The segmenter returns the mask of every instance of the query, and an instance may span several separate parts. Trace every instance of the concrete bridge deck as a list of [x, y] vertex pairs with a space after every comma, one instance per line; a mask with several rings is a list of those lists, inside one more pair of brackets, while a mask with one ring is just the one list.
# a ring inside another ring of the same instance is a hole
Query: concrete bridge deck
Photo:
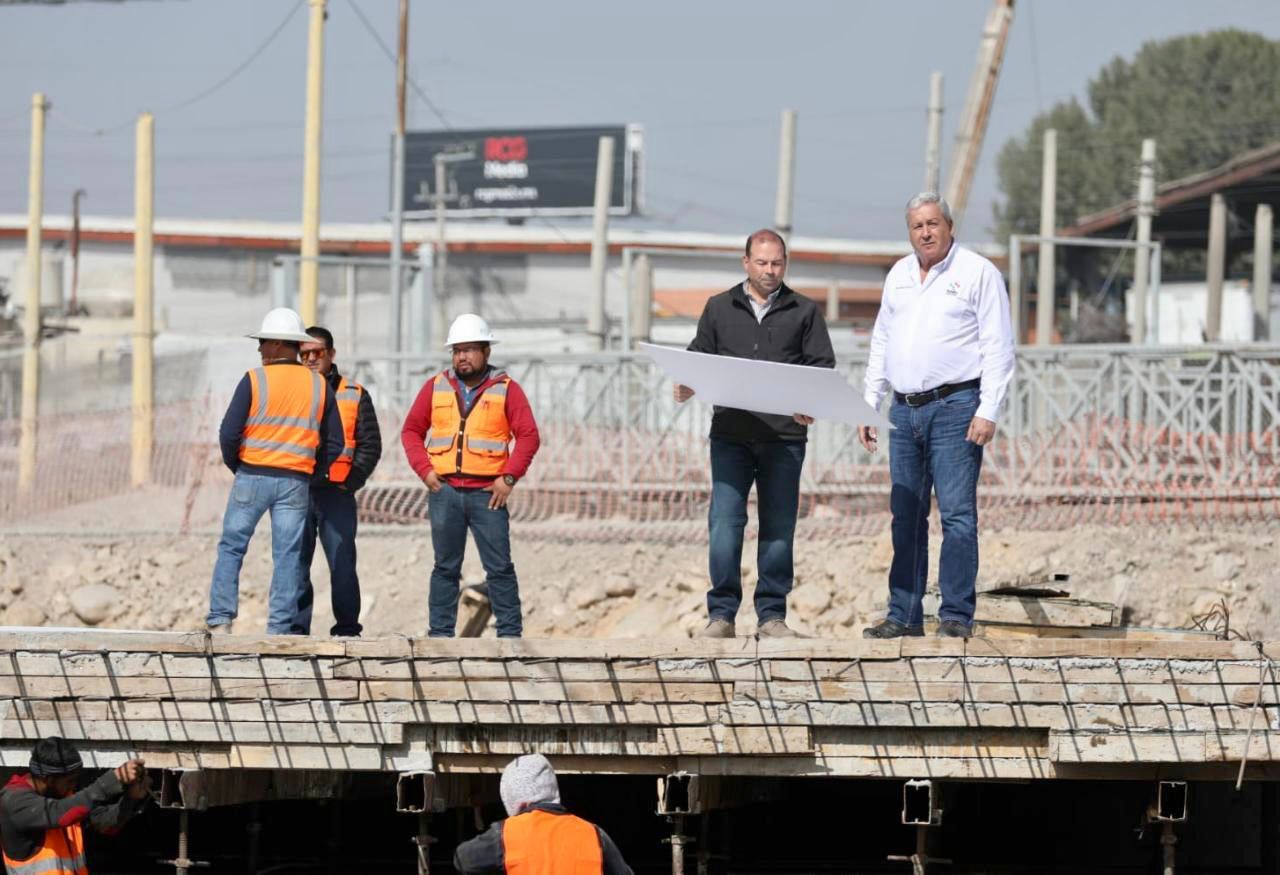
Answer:
[[434, 771], [437, 775], [493, 772], [519, 753], [545, 752], [561, 772], [978, 780], [1107, 779], [1233, 780], [1244, 757], [1249, 778], [1280, 778], [1280, 695], [1272, 656], [1280, 653], [1280, 643], [1112, 639], [701, 640], [322, 639], [115, 631], [2, 628], [0, 632], [0, 768], [25, 767], [33, 740], [52, 733], [76, 740], [88, 765], [112, 766], [130, 755], [143, 755], [152, 767], [203, 770]]

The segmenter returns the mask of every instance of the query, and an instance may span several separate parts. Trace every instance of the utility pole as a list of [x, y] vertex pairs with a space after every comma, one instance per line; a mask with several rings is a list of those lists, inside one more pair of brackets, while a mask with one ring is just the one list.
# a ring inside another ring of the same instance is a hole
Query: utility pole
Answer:
[[608, 329], [606, 314], [606, 272], [608, 256], [608, 224], [609, 208], [612, 194], [614, 143], [613, 137], [599, 137], [598, 154], [593, 213], [593, 235], [590, 262], [593, 296], [592, 305], [589, 312], [588, 333], [595, 338], [599, 350], [607, 349]]
[[994, 0], [984, 28], [976, 65], [958, 130], [947, 179], [946, 199], [951, 207], [955, 225], [960, 226], [984, 138], [1013, 16], [1014, 0]]
[[943, 109], [943, 90], [944, 78], [942, 72], [936, 71], [931, 74], [925, 161], [925, 173], [923, 191], [940, 192], [940, 183], [941, 138]]
[[1227, 231], [1226, 226], [1226, 209], [1225, 198], [1219, 193], [1215, 193], [1211, 196], [1207, 261], [1207, 310], [1205, 326], [1206, 342], [1215, 343], [1220, 340]]
[[1253, 338], [1255, 342], [1267, 342], [1270, 338], [1270, 308], [1272, 267], [1273, 208], [1267, 204], [1258, 204], [1255, 215], [1254, 265], [1252, 285], [1254, 325]]
[[397, 103], [393, 158], [391, 250], [390, 254], [389, 325], [390, 348], [393, 353], [399, 353], [402, 348], [402, 323], [403, 301], [402, 274], [403, 239], [403, 214], [405, 159], [405, 127], [409, 0], [399, 0], [399, 22], [396, 73], [396, 97]]
[[1053, 237], [1056, 226], [1056, 130], [1051, 128], [1044, 131], [1043, 142], [1040, 226], [1039, 234], [1042, 239], [1039, 245], [1036, 322], [1036, 346], [1052, 345], [1055, 311], [1055, 246], [1044, 238]]
[[150, 483], [153, 443], [154, 407], [153, 358], [154, 346], [153, 222], [154, 212], [154, 126], [151, 113], [142, 113], [138, 119], [136, 129], [134, 271], [135, 276], [134, 327], [132, 350], [132, 433], [131, 482], [135, 487]]
[[[1155, 211], [1155, 174], [1156, 140], [1147, 138], [1143, 140], [1141, 150], [1136, 219], [1136, 241], [1140, 244], [1148, 244], [1151, 240], [1152, 219]], [[1133, 293], [1134, 306], [1132, 344], [1143, 345], [1148, 342], [1147, 316], [1151, 258], [1151, 249], [1140, 245], [1135, 251], [1135, 263]], [[1158, 326], [1154, 328], [1158, 337]]]
[[319, 254], [322, 110], [324, 35], [327, 0], [309, 0], [310, 8], [305, 127], [302, 231], [299, 272], [299, 313], [307, 326], [315, 324], [317, 309], [319, 264], [317, 260]]
[[37, 463], [37, 434], [39, 399], [41, 324], [42, 236], [44, 137], [46, 114], [50, 106], [42, 93], [36, 93], [32, 100], [32, 124], [29, 163], [29, 193], [26, 259], [26, 301], [24, 315], [24, 345], [21, 422], [18, 484], [20, 493], [28, 494], [34, 486]]
[[78, 312], [78, 304], [77, 300], [78, 290], [79, 258], [81, 226], [80, 220], [81, 214], [80, 201], [86, 194], [85, 189], [79, 188], [73, 193], [72, 204], [72, 226], [69, 246], [72, 265], [72, 271], [69, 296], [66, 309], [66, 315], [75, 316]]
[[785, 244], [789, 244], [792, 231], [793, 215], [793, 201], [797, 127], [797, 115], [795, 109], [785, 109], [782, 113], [777, 192], [775, 211], [775, 229], [782, 238]]

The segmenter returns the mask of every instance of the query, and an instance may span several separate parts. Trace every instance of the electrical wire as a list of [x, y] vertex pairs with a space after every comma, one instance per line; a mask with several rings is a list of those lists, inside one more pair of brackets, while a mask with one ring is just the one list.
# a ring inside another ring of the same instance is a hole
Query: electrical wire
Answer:
[[[361, 22], [365, 29], [376, 42], [394, 66], [397, 65], [397, 56], [386, 43], [373, 25], [353, 0], [348, 0], [348, 4]], [[414, 92], [436, 117], [445, 129], [452, 131], [453, 127], [440, 109], [426, 94], [413, 78], [406, 73], [406, 80]]]

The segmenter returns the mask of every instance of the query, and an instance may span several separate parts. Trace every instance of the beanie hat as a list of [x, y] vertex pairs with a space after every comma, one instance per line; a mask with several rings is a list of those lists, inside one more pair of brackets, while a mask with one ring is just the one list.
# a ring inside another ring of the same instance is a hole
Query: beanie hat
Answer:
[[514, 817], [526, 809], [541, 802], [560, 804], [560, 798], [557, 780], [553, 769], [546, 757], [540, 754], [519, 756], [504, 769], [500, 784], [500, 795], [508, 815]]
[[32, 751], [30, 762], [30, 773], [36, 777], [46, 777], [70, 774], [82, 768], [83, 764], [81, 757], [72, 743], [60, 737], [54, 736], [39, 740]]

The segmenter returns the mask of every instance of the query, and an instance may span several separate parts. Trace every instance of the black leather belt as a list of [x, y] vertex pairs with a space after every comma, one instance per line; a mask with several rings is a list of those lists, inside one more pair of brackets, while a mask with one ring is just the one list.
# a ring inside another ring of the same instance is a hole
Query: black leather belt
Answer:
[[911, 407], [918, 407], [946, 397], [958, 391], [980, 388], [980, 377], [975, 379], [963, 382], [951, 384], [945, 384], [934, 389], [918, 393], [905, 394], [896, 392], [894, 394], [896, 401]]

